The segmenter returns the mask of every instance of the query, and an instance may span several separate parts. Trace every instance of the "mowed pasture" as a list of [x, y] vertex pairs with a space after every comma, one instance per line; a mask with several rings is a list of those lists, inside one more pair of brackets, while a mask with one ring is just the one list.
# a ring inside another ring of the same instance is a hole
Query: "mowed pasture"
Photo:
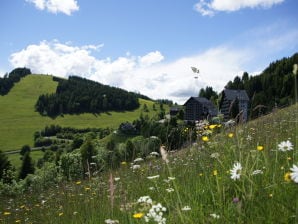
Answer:
[[[68, 115], [60, 116], [54, 119], [41, 115], [35, 111], [34, 107], [39, 95], [47, 93], [54, 93], [58, 84], [58, 83], [52, 80], [53, 76], [47, 75], [29, 75], [24, 78], [12, 88], [8, 94], [4, 96], [0, 96], [0, 150], [5, 151], [17, 150], [26, 144], [33, 146], [33, 138], [34, 132], [39, 131], [48, 125], [55, 124], [63, 127], [86, 128], [104, 128], [108, 127], [113, 128], [117, 128], [121, 122], [129, 121], [130, 122], [138, 118], [141, 113], [153, 116], [159, 112], [159, 107], [156, 105], [156, 111], [152, 110], [154, 102], [146, 100], [140, 99], [140, 106], [137, 110], [120, 112], [110, 112], [98, 114], [91, 114], [89, 113], [77, 115]], [[146, 104], [150, 112], [143, 112], [143, 105]]]

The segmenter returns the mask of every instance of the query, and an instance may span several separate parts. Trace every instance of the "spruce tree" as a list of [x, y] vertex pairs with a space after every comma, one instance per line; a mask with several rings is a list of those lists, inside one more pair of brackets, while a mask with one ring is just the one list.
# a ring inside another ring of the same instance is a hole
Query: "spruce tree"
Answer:
[[2, 179], [4, 174], [7, 170], [11, 169], [12, 166], [11, 165], [10, 161], [9, 161], [7, 156], [1, 151], [0, 152], [0, 179]]
[[20, 179], [24, 179], [28, 174], [33, 174], [35, 170], [34, 165], [32, 161], [32, 159], [30, 155], [30, 152], [26, 152], [23, 157], [22, 162], [21, 171], [20, 169], [19, 177]]

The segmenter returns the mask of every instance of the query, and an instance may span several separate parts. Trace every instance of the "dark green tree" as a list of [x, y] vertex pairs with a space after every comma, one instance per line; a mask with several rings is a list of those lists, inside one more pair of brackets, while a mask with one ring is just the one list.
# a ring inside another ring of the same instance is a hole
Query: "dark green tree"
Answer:
[[20, 153], [23, 157], [24, 156], [26, 152], [30, 152], [31, 150], [30, 146], [29, 145], [25, 145], [21, 148]]
[[25, 177], [29, 174], [33, 174], [35, 170], [34, 165], [32, 159], [30, 155], [30, 152], [26, 152], [23, 157], [22, 161], [22, 165], [20, 170], [19, 177], [21, 179], [25, 179]]
[[127, 140], [126, 144], [125, 148], [126, 146], [126, 160], [128, 161], [132, 161], [136, 156], [135, 146], [134, 145], [131, 140]]
[[199, 93], [199, 97], [204, 97], [208, 99], [209, 101], [211, 98], [212, 97], [218, 98], [218, 94], [214, 91], [212, 87], [207, 86], [204, 90], [204, 88], [201, 88]]
[[10, 161], [9, 161], [7, 156], [1, 151], [0, 152], [0, 179], [2, 179], [5, 174], [5, 172], [11, 169], [12, 167]]
[[81, 147], [83, 143], [83, 139], [77, 136], [73, 139], [73, 141], [71, 145], [72, 150], [76, 149]]
[[239, 113], [239, 100], [236, 96], [236, 99], [231, 103], [230, 108], [230, 117], [232, 118], [236, 118], [236, 117]]
[[87, 140], [81, 147], [80, 151], [81, 151], [83, 165], [84, 163], [85, 165], [88, 161], [89, 165], [92, 161], [92, 156], [94, 156], [96, 151], [95, 150], [94, 146], [91, 140]]

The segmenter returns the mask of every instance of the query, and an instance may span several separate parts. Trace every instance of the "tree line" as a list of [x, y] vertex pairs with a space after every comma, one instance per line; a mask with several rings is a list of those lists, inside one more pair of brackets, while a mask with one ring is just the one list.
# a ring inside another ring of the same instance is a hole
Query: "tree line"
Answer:
[[298, 53], [295, 53], [293, 56], [272, 62], [260, 75], [255, 76], [251, 76], [246, 72], [243, 73], [242, 77], [236, 76], [233, 81], [229, 81], [226, 86], [226, 88], [231, 89], [245, 89], [250, 99], [251, 115], [253, 117], [257, 116], [260, 112], [265, 113], [270, 112], [274, 107], [278, 107], [287, 106], [295, 103], [295, 88], [298, 88], [295, 84], [298, 80], [298, 76], [293, 74], [293, 65], [298, 63]]
[[50, 116], [56, 116], [65, 114], [90, 113], [98, 113], [112, 110], [116, 111], [133, 110], [139, 107], [138, 97], [140, 94], [129, 92], [122, 89], [101, 84], [87, 79], [74, 76], [70, 76], [68, 80], [55, 77], [53, 79], [58, 82], [56, 93], [50, 94], [44, 94], [40, 95], [36, 103], [35, 108], [40, 114]]
[[0, 76], [0, 95], [6, 95], [14, 85], [15, 83], [19, 82], [21, 78], [26, 76], [27, 75], [31, 74], [31, 73], [30, 69], [26, 68], [17, 68], [13, 70], [8, 74], [6, 73], [2, 79]]
[[[243, 73], [242, 77], [236, 76], [233, 81], [228, 82], [225, 87], [227, 89], [233, 89], [246, 90], [247, 93], [250, 100], [250, 104], [249, 108], [251, 108], [249, 112], [251, 117], [257, 117], [261, 114], [265, 114], [271, 111], [275, 107], [281, 107], [290, 105], [295, 102], [295, 88], [297, 90], [298, 76], [293, 74], [293, 65], [298, 63], [298, 53], [295, 53], [293, 56], [272, 62], [261, 74], [254, 76], [249, 75], [246, 71]], [[199, 93], [199, 97], [204, 97], [212, 101], [216, 105], [218, 105], [218, 100], [221, 96], [221, 94], [214, 91], [212, 87], [208, 86], [206, 88], [202, 88]]]

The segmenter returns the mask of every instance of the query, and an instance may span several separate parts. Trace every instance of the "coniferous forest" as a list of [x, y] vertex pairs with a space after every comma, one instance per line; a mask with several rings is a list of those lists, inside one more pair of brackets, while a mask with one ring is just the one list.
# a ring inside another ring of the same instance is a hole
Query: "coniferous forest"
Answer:
[[261, 111], [261, 114], [267, 113], [271, 111], [275, 107], [281, 107], [290, 105], [295, 102], [295, 89], [297, 92], [297, 82], [298, 76], [293, 74], [293, 65], [298, 63], [298, 53], [295, 53], [294, 55], [288, 58], [284, 58], [271, 63], [260, 75], [255, 76], [251, 76], [246, 72], [244, 72], [242, 77], [236, 76], [233, 81], [229, 81], [226, 86], [226, 88], [231, 89], [245, 89], [250, 99], [251, 106], [251, 110], [250, 112], [252, 117], [256, 117]]
[[[235, 89], [246, 90], [247, 93], [250, 100], [250, 108], [249, 112], [251, 118], [255, 118], [263, 114], [266, 114], [272, 111], [275, 107], [284, 107], [295, 103], [296, 98], [295, 94], [295, 90], [297, 91], [298, 76], [293, 74], [293, 65], [298, 63], [298, 53], [295, 53], [293, 56], [286, 58], [281, 59], [271, 63], [261, 74], [253, 76], [250, 75], [246, 72], [243, 73], [242, 77], [236, 76], [233, 81], [229, 81], [224, 88], [231, 89]], [[217, 104], [221, 94], [214, 91], [210, 85], [205, 88], [200, 89], [199, 94], [200, 97], [205, 97], [210, 100], [215, 104]]]
[[40, 114], [48, 116], [56, 116], [66, 114], [91, 113], [98, 113], [108, 111], [120, 111], [136, 109], [139, 105], [138, 99], [139, 95], [122, 89], [101, 84], [97, 82], [74, 76], [70, 76], [68, 80], [54, 77], [54, 81], [58, 81], [58, 85], [55, 93], [51, 94], [44, 94], [40, 96], [36, 103], [35, 108]]
[[14, 83], [19, 82], [21, 78], [26, 76], [27, 75], [31, 74], [31, 73], [30, 69], [24, 68], [17, 68], [13, 70], [8, 74], [5, 74], [3, 78], [0, 77], [0, 95], [6, 95], [14, 85]]

